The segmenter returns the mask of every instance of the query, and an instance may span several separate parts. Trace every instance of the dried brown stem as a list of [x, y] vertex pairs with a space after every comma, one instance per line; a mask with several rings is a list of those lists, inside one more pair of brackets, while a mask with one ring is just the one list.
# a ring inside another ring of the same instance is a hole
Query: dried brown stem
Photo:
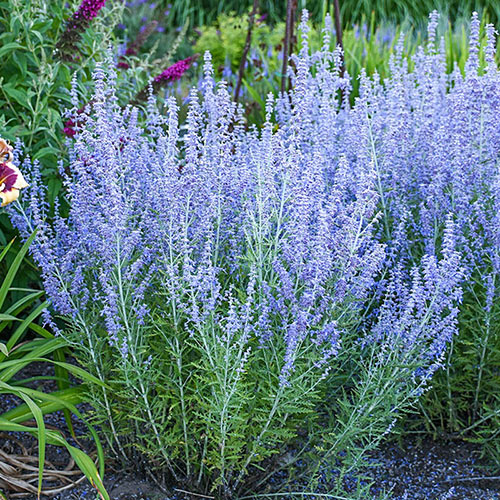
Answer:
[[335, 25], [337, 44], [342, 50], [342, 65], [340, 69], [340, 77], [344, 76], [345, 69], [344, 58], [344, 53], [342, 35], [342, 26], [340, 17], [340, 13], [339, 0], [334, 0], [334, 7]]
[[281, 85], [280, 89], [283, 94], [286, 89], [286, 78], [288, 66], [288, 60], [290, 47], [291, 37], [291, 33], [293, 22], [293, 4], [294, 0], [287, 0], [287, 11], [286, 18], [285, 37], [283, 45], [283, 61], [282, 66]]
[[238, 101], [242, 82], [244, 73], [245, 65], [247, 58], [251, 45], [252, 32], [258, 7], [258, 0], [253, 0], [253, 7], [249, 17], [249, 21], [246, 40], [239, 68], [238, 75], [237, 85], [236, 86], [234, 99], [237, 104]]

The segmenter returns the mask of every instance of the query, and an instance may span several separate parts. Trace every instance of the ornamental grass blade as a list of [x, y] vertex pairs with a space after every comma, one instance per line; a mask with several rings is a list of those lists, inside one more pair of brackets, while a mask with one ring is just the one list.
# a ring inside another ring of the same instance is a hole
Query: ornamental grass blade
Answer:
[[[41, 402], [38, 405], [43, 415], [66, 409], [69, 411], [68, 405], [76, 405], [84, 401], [83, 395], [85, 392], [83, 386], [77, 386], [66, 389], [49, 393], [51, 398]], [[27, 404], [20, 404], [20, 405], [0, 415], [0, 417], [15, 423], [22, 423], [32, 419], [32, 414]]]
[[[46, 301], [44, 301], [25, 318], [17, 328], [7, 342], [7, 346], [11, 349], [19, 340], [38, 316], [47, 308], [48, 304]], [[0, 356], [0, 362], [2, 359]]]
[[13, 239], [7, 244], [0, 254], [0, 262], [1, 262], [11, 247], [13, 243], [15, 240]]
[[47, 339], [51, 339], [55, 337], [54, 334], [53, 334], [43, 327], [35, 323], [32, 323], [29, 328], [36, 333], [43, 337]]
[[[102, 499], [107, 500], [111, 500], [106, 490], [101, 479], [103, 466], [99, 472], [92, 459], [82, 451], [68, 443], [58, 432], [46, 428], [45, 433], [46, 443], [58, 446], [62, 446], [66, 448], [82, 472], [97, 490]], [[27, 432], [33, 435], [37, 434], [36, 430], [31, 427], [8, 421], [0, 416], [0, 430], [11, 432]], [[98, 460], [101, 461], [101, 456], [98, 449]]]
[[[60, 391], [65, 390], [70, 388], [69, 371], [65, 367], [58, 364], [54, 364], [54, 368], [55, 372], [57, 386]], [[63, 411], [63, 413], [66, 423], [71, 435], [75, 438], [75, 433], [70, 412], [66, 407]], [[54, 352], [53, 358], [59, 362], [65, 363], [66, 360], [63, 349], [59, 349]]]
[[[18, 315], [24, 310], [30, 306], [43, 295], [44, 291], [37, 291], [11, 288], [11, 291], [26, 291], [29, 293], [24, 296], [7, 309], [4, 312], [0, 317], [0, 332], [2, 331], [13, 321], [19, 320]], [[9, 318], [6, 317], [2, 319], [3, 315], [7, 316], [12, 316]]]
[[[23, 347], [26, 347], [27, 351], [25, 355], [17, 359], [12, 359], [6, 360], [4, 355], [0, 354], [1, 367], [0, 372], [0, 380], [6, 382], [10, 380], [14, 375], [26, 366], [35, 361], [42, 361], [52, 363], [54, 362], [43, 357], [44, 356], [66, 345], [66, 343], [63, 339], [57, 338], [52, 339], [40, 339], [40, 341], [31, 341], [29, 345], [21, 346], [15, 350], [17, 356], [23, 353]], [[12, 354], [12, 347], [7, 343], [6, 345], [9, 352]]]
[[[18, 270], [24, 258], [28, 251], [29, 246], [34, 239], [37, 231], [34, 231], [24, 244], [17, 254], [14, 260], [10, 266], [6, 276], [0, 288], [0, 310], [2, 307], [4, 302], [11, 285]], [[3, 258], [6, 250], [4, 250], [1, 257]], [[8, 249], [11, 244], [6, 248]]]
[[36, 422], [37, 426], [36, 432], [38, 441], [38, 462], [39, 466], [38, 477], [38, 499], [42, 488], [43, 476], [43, 469], [45, 462], [46, 435], [46, 431], [42, 412], [35, 402], [30, 397], [24, 388], [19, 388], [0, 382], [0, 388], [7, 391], [11, 394], [16, 395], [24, 401], [29, 408]]
[[[23, 392], [30, 397], [41, 401], [42, 402], [52, 402], [66, 408], [84, 422], [92, 436], [96, 447], [100, 466], [99, 471], [101, 478], [104, 474], [104, 454], [101, 442], [96, 432], [72, 402], [72, 398], [77, 397], [74, 391], [67, 390], [63, 394], [61, 391], [53, 393], [45, 393], [34, 389], [22, 388]], [[0, 423], [5, 420], [5, 414], [0, 417]], [[16, 416], [21, 419], [21, 410], [18, 410], [20, 414]], [[82, 400], [77, 400], [76, 404]], [[26, 407], [22, 410], [22, 411], [26, 411]], [[41, 361], [47, 361], [45, 360], [41, 359]]]

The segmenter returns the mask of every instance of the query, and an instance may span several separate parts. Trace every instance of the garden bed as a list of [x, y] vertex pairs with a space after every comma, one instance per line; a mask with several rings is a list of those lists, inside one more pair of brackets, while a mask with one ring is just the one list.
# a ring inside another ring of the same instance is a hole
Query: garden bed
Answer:
[[[446, 499], [461, 500], [493, 500], [500, 499], [500, 482], [499, 478], [487, 479], [492, 473], [478, 457], [480, 451], [476, 445], [470, 443], [453, 441], [427, 441], [419, 444], [416, 439], [407, 439], [402, 442], [401, 447], [393, 443], [386, 443], [371, 457], [371, 461], [380, 465], [365, 471], [366, 475], [373, 480], [372, 494], [374, 499], [383, 490], [392, 490], [391, 500], [442, 500]], [[173, 486], [170, 493], [163, 493], [152, 480], [138, 473], [111, 470], [111, 466], [104, 481], [112, 500], [194, 500], [198, 497], [177, 492]], [[95, 491], [86, 481], [74, 488], [52, 497], [41, 497], [57, 500], [89, 500]], [[61, 460], [63, 453], [53, 447], [48, 447], [49, 460], [57, 456]], [[28, 500], [36, 500], [36, 495], [22, 497]], [[354, 484], [354, 477], [347, 482]]]
[[[374, 481], [371, 490], [374, 500], [382, 491], [391, 491], [390, 500], [493, 500], [500, 499], [500, 479], [494, 469], [488, 467], [488, 463], [480, 458], [481, 450], [479, 446], [468, 442], [456, 440], [432, 440], [426, 437], [407, 437], [398, 444], [394, 442], [387, 442], [370, 455], [369, 462], [374, 466], [363, 471], [364, 483]], [[121, 471], [120, 465], [109, 462], [104, 482], [112, 500], [195, 500], [203, 497], [188, 495], [176, 490], [175, 485], [171, 485], [169, 493], [163, 492], [152, 479], [137, 471]], [[42, 499], [67, 500], [92, 500], [95, 491], [86, 479], [76, 486], [51, 497], [42, 497]], [[64, 449], [53, 446], [47, 446], [47, 460], [62, 469], [68, 464], [69, 456]], [[26, 377], [51, 375], [53, 367], [37, 363], [26, 368], [19, 376]], [[46, 417], [46, 423], [67, 433], [63, 415], [59, 412]], [[36, 441], [28, 435], [12, 433], [19, 442], [32, 451], [36, 463]], [[13, 398], [5, 395], [0, 397], [0, 411], [5, 411], [19, 403]], [[79, 420], [74, 419], [76, 434], [84, 435], [87, 429]], [[347, 493], [353, 488], [357, 478], [351, 475], [345, 482]], [[54, 390], [53, 382], [47, 380], [37, 387], [46, 391]], [[8, 451], [13, 442], [4, 441], [1, 450]], [[37, 500], [35, 494], [22, 497], [27, 500]], [[324, 493], [328, 491], [327, 484], [320, 487]], [[93, 452], [90, 443], [86, 443], [88, 452]], [[81, 477], [79, 473], [74, 479]]]

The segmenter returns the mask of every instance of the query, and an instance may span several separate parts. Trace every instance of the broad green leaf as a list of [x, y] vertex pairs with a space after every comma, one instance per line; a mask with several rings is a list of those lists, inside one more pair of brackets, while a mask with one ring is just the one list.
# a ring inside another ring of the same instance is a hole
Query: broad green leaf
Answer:
[[48, 146], [42, 148], [35, 153], [33, 157], [35, 159], [40, 159], [51, 155], [55, 156], [59, 153], [58, 149], [50, 146]]
[[14, 52], [13, 55], [13, 59], [16, 65], [19, 69], [24, 80], [25, 78], [26, 80], [27, 72], [27, 59], [24, 54], [23, 54], [19, 52]]
[[10, 43], [3, 44], [0, 48], [0, 58], [4, 57], [10, 52], [12, 52], [16, 50], [25, 50], [24, 46], [16, 42], [8, 42]]
[[2, 91], [10, 98], [16, 101], [20, 105], [26, 108], [31, 110], [31, 104], [26, 93], [21, 91], [14, 87], [12, 83], [2, 85]]

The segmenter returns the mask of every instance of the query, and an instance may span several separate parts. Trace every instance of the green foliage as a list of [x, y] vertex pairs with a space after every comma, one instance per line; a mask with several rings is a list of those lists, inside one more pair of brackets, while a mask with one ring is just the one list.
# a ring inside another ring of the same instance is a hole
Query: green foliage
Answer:
[[[294, 370], [287, 385], [279, 386], [280, 366], [275, 360], [282, 358], [285, 349], [284, 340], [272, 342], [263, 349], [256, 338], [238, 343], [237, 339], [228, 339], [226, 344], [220, 341], [222, 333], [219, 326], [210, 319], [195, 336], [181, 326], [166, 322], [163, 316], [157, 315], [154, 328], [142, 329], [132, 322], [128, 325], [134, 336], [134, 344], [126, 358], [108, 349], [104, 332], [101, 339], [93, 335], [95, 352], [82, 355], [80, 363], [91, 366], [92, 360], [100, 360], [97, 376], [103, 377], [111, 388], [105, 399], [99, 387], [93, 388], [92, 403], [96, 409], [95, 422], [105, 431], [117, 454], [146, 457], [153, 468], [167, 470], [177, 482], [192, 490], [222, 498], [230, 498], [263, 488], [271, 476], [280, 470], [289, 474], [289, 480], [300, 479], [308, 485], [308, 491], [316, 491], [320, 471], [332, 470], [331, 464], [336, 462], [342, 473], [331, 493], [342, 499], [344, 476], [360, 469], [368, 452], [376, 448], [403, 415], [412, 410], [427, 386], [412, 375], [419, 368], [417, 351], [407, 351], [393, 342], [371, 343], [364, 347], [359, 343], [358, 332], [344, 339], [344, 347], [326, 380], [319, 381], [314, 367], [320, 355], [308, 341], [297, 350]], [[297, 478], [293, 466], [300, 459], [308, 463]], [[126, 286], [123, 297], [129, 297], [131, 292]], [[289, 455], [289, 445], [297, 451]]]
[[[63, 112], [72, 106], [69, 91], [74, 74], [84, 102], [88, 99], [91, 71], [96, 61], [102, 59], [112, 35], [112, 29], [124, 10], [120, 2], [109, 2], [104, 15], [98, 16], [84, 35], [79, 45], [80, 57], [78, 64], [69, 64], [59, 60], [54, 51], [57, 42], [65, 28], [65, 22], [77, 8], [80, 2], [76, 0], [68, 2], [47, 2], [43, 0], [12, 0], [0, 2], [0, 104], [2, 111], [0, 115], [0, 137], [12, 141], [21, 140], [32, 159], [41, 162], [43, 178], [48, 187], [48, 200], [52, 204], [62, 185], [58, 173], [58, 163], [63, 156], [66, 137], [63, 133]], [[29, 259], [24, 259], [21, 272], [16, 276], [16, 284], [20, 287], [30, 286], [38, 281], [37, 273]], [[0, 215], [0, 245], [5, 245], [16, 235], [5, 215]], [[0, 265], [0, 272], [7, 272], [10, 260], [10, 252]], [[15, 241], [14, 248], [20, 250]]]
[[[211, 53], [214, 68], [220, 72], [224, 66], [228, 66], [232, 72], [237, 72], [242, 57], [248, 29], [248, 19], [247, 15], [237, 17], [234, 13], [224, 14], [219, 15], [214, 25], [200, 27], [201, 35], [194, 47], [195, 51], [203, 54], [207, 50]], [[279, 61], [276, 56], [278, 47], [282, 44], [286, 24], [282, 22], [272, 27], [264, 22], [257, 21], [253, 27], [251, 49], [255, 54], [255, 58], [259, 61], [267, 57], [267, 63], [271, 72], [278, 69]], [[268, 51], [272, 50], [272, 56]]]
[[[52, 201], [61, 184], [55, 182], [58, 162], [64, 145], [62, 110], [71, 106], [69, 91], [73, 74], [77, 73], [82, 87], [90, 80], [90, 71], [95, 61], [99, 60], [106, 49], [114, 22], [122, 10], [116, 7], [103, 16], [96, 18], [91, 27], [83, 36], [80, 46], [80, 59], [76, 67], [58, 60], [54, 52], [55, 46], [65, 27], [65, 22], [79, 4], [73, 0], [67, 9], [64, 2], [47, 2], [38, 0], [0, 2], [0, 75], [0, 104], [3, 110], [2, 122], [0, 126], [0, 136], [13, 142], [17, 139], [21, 139], [34, 160], [39, 160], [44, 167], [51, 191]], [[103, 18], [108, 19], [104, 25]]]
[[[11, 286], [35, 233], [25, 243], [17, 254], [3, 280], [0, 290], [0, 332], [10, 332], [7, 342], [0, 341], [0, 394], [10, 394], [19, 398], [24, 403], [0, 415], [0, 431], [27, 432], [37, 437], [39, 447], [38, 458], [38, 491], [42, 491], [43, 472], [45, 461], [45, 448], [48, 443], [66, 448], [82, 471], [101, 493], [105, 499], [109, 499], [101, 480], [104, 470], [104, 457], [98, 436], [93, 429], [89, 428], [97, 448], [100, 465], [98, 472], [92, 459], [80, 450], [69, 444], [58, 431], [46, 429], [43, 416], [49, 413], [63, 410], [69, 427], [72, 432], [71, 413], [83, 418], [75, 405], [83, 401], [83, 386], [70, 387], [69, 373], [93, 384], [100, 382], [83, 370], [65, 362], [65, 352], [68, 345], [63, 339], [57, 338], [47, 330], [35, 322], [42, 312], [47, 306], [47, 302], [40, 302], [43, 292], [28, 289], [22, 290], [22, 297], [7, 308], [3, 307], [8, 294], [15, 290]], [[58, 390], [51, 393], [45, 393], [30, 387], [26, 382], [36, 382], [38, 377], [27, 380], [21, 380], [15, 377], [24, 368], [33, 362], [45, 362], [54, 364]], [[0, 254], [0, 262], [12, 247], [9, 243]], [[23, 340], [30, 331], [37, 336], [31, 340]], [[27, 422], [34, 419], [36, 423], [35, 427], [23, 425]], [[46, 356], [53, 356], [52, 361]]]
[[[363, 17], [360, 24], [343, 31], [344, 58], [346, 71], [349, 75], [352, 88], [350, 96], [352, 104], [358, 94], [360, 73], [364, 71], [370, 76], [377, 74], [382, 80], [388, 76], [390, 59], [398, 42], [402, 38], [404, 50], [403, 55], [408, 61], [409, 68], [412, 69], [412, 57], [426, 38], [425, 24], [420, 29], [416, 29], [407, 21], [398, 26], [386, 21], [378, 26], [373, 12], [368, 22]], [[264, 97], [270, 92], [277, 94], [280, 87], [282, 47], [284, 28], [282, 23], [272, 29], [263, 22], [256, 24], [243, 81], [244, 92], [243, 97], [247, 112], [247, 117], [250, 122], [260, 124], [264, 119]], [[216, 72], [235, 86], [248, 26], [247, 17], [222, 14], [217, 20], [216, 25], [202, 28], [202, 34], [194, 46], [198, 53], [211, 52]], [[456, 65], [463, 71], [468, 55], [467, 22], [463, 21], [453, 26], [444, 20], [439, 24], [438, 37], [443, 37], [446, 53], [447, 68], [450, 73]], [[323, 42], [319, 29], [310, 22], [309, 44], [313, 51], [319, 50]], [[486, 17], [481, 21], [481, 36], [484, 44]], [[331, 49], [337, 42], [335, 36], [331, 36]], [[481, 51], [480, 58], [484, 63], [484, 55]]]
[[[188, 57], [191, 53], [191, 43], [192, 33], [187, 31], [191, 21], [188, 16], [179, 24], [174, 24], [174, 18], [170, 13], [168, 6], [157, 3], [152, 4], [141, 2], [128, 2], [122, 18], [122, 22], [118, 25], [117, 33], [127, 39], [127, 48], [143, 37], [143, 30], [155, 21], [157, 25], [140, 44], [140, 60], [159, 61], [164, 60], [168, 63], [172, 61], [172, 56], [176, 53], [176, 59], [182, 59]], [[162, 64], [151, 70], [161, 71], [165, 69]]]
[[455, 339], [449, 352], [445, 370], [438, 373], [435, 378], [432, 389], [421, 402], [428, 430], [437, 434], [451, 433], [481, 444], [483, 452], [500, 465], [500, 444], [498, 439], [500, 420], [500, 398], [498, 392], [500, 377], [500, 303], [494, 302], [491, 309], [485, 306], [487, 302], [484, 278], [476, 275], [463, 299], [463, 305], [460, 317], [460, 333]]
[[341, 8], [341, 17], [344, 25], [360, 22], [363, 17], [368, 18], [374, 13], [377, 23], [387, 21], [399, 24], [408, 21], [423, 27], [430, 12], [437, 9], [453, 23], [463, 18], [469, 19], [473, 11], [477, 11], [482, 15], [488, 15], [493, 23], [497, 24], [500, 19], [500, 5], [494, 0], [437, 0], [420, 0], [416, 2], [409, 0], [385, 0], [381, 2], [374, 2], [367, 0], [348, 0], [340, 2]]

